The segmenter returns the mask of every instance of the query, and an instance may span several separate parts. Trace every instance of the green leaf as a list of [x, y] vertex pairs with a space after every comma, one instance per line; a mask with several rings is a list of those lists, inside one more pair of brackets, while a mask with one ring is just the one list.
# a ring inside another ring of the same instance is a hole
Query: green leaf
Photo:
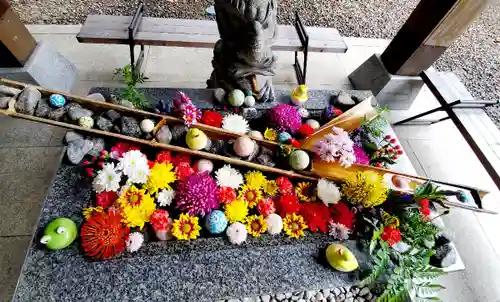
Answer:
[[373, 142], [363, 142], [363, 147], [368, 154], [370, 155], [374, 153], [378, 150], [378, 146]]

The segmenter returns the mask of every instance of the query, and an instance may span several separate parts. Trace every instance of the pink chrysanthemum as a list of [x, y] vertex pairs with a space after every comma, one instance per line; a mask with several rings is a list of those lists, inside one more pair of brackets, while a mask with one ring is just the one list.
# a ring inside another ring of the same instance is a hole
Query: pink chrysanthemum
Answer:
[[193, 124], [195, 124], [201, 119], [201, 115], [202, 115], [201, 111], [193, 105], [191, 104], [187, 104], [183, 106], [182, 113], [182, 117], [186, 126], [189, 127]]
[[280, 104], [275, 106], [269, 110], [268, 115], [270, 123], [276, 127], [280, 131], [284, 131], [289, 132], [293, 134], [298, 130], [302, 123], [302, 120], [295, 106], [287, 104]]
[[217, 185], [215, 179], [210, 176], [208, 172], [203, 172], [190, 175], [184, 181], [178, 182], [176, 198], [177, 202], [177, 207], [182, 211], [188, 212], [191, 216], [195, 216], [199, 215], [204, 216], [210, 213], [213, 209], [217, 209], [219, 206]]
[[192, 105], [192, 101], [191, 100], [184, 92], [180, 91], [179, 90], [178, 95], [173, 101], [174, 110], [178, 113], [182, 111], [184, 107], [184, 106], [189, 104]]
[[363, 165], [370, 165], [370, 159], [368, 155], [366, 153], [363, 148], [356, 145], [355, 146], [354, 144], [353, 149], [356, 159], [356, 163]]
[[315, 153], [323, 160], [327, 162], [339, 162], [341, 166], [348, 167], [354, 163], [356, 159], [353, 148], [354, 144], [350, 138], [347, 132], [340, 128], [332, 127], [333, 133], [326, 134], [321, 140], [314, 144], [313, 148]]

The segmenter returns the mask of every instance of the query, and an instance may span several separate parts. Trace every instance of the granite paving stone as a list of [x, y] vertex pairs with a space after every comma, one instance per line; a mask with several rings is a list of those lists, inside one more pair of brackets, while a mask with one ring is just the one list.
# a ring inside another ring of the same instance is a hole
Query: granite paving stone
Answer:
[[25, 256], [26, 250], [28, 247], [32, 236], [21, 236], [17, 237], [0, 237], [0, 301], [10, 301], [17, 283], [17, 281]]
[[38, 177], [37, 175], [33, 175], [30, 171], [23, 171], [21, 170], [14, 174], [7, 174], [1, 175], [0, 188], [0, 205], [7, 203], [18, 202], [25, 202], [42, 203], [52, 179], [49, 177]]
[[0, 204], [0, 236], [19, 236], [32, 235], [38, 220], [42, 203], [24, 202], [8, 202]]
[[42, 146], [46, 146], [48, 145], [53, 133], [58, 127], [40, 123], [23, 120], [2, 116], [0, 119], [0, 137], [0, 148], [27, 147]]
[[51, 177], [57, 167], [61, 151], [61, 147], [31, 147], [27, 148], [0, 148], [0, 175], [10, 174], [11, 175], [20, 171], [27, 171], [39, 177]]

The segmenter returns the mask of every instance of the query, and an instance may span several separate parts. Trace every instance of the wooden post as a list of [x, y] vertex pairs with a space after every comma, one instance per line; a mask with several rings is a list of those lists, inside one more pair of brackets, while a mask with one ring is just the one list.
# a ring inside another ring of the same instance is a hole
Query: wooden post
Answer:
[[25, 63], [29, 58], [36, 46], [36, 42], [34, 38], [26, 28], [12, 8], [8, 0], [0, 0], [0, 68], [7, 67], [23, 67]]
[[391, 74], [405, 76], [416, 76], [430, 67], [479, 15], [487, 6], [492, 0], [421, 0], [415, 9], [381, 56], [381, 60], [387, 70]]

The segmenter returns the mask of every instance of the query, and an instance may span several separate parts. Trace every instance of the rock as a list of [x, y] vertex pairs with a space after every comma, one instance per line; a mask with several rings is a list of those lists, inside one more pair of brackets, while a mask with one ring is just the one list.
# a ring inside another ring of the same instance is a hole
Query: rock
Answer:
[[91, 140], [93, 144], [93, 145], [92, 149], [86, 154], [93, 156], [99, 156], [101, 151], [103, 151], [105, 148], [105, 140], [102, 138], [92, 138]]
[[29, 86], [27, 86], [20, 94], [15, 104], [15, 108], [17, 112], [26, 114], [33, 115], [36, 107], [41, 98], [41, 94], [36, 88]]
[[51, 110], [48, 116], [48, 118], [56, 121], [63, 121], [66, 114], [67, 113], [66, 108], [62, 107], [54, 110]]
[[227, 300], [227, 302], [241, 302], [241, 300], [237, 299], [231, 299]]
[[213, 95], [215, 100], [220, 104], [224, 103], [226, 94], [225, 90], [221, 88], [218, 88], [214, 90]]
[[340, 289], [338, 288], [334, 288], [333, 291], [334, 295], [337, 296], [341, 294], [342, 293]]
[[345, 294], [341, 293], [338, 297], [339, 300], [342, 301], [345, 299]]
[[348, 298], [353, 296], [353, 293], [349, 291], [349, 293], [348, 291], [345, 295], [347, 299]]
[[327, 302], [336, 302], [335, 298], [332, 296], [330, 296], [327, 298]]
[[98, 118], [97, 116], [96, 122], [97, 128], [104, 131], [111, 132], [111, 130], [113, 127], [113, 123], [109, 120], [101, 116], [99, 116]]
[[430, 264], [434, 266], [441, 267], [446, 267], [456, 263], [457, 256], [455, 251], [450, 244], [450, 240], [444, 236], [439, 236], [435, 241], [435, 253], [430, 259]]
[[173, 126], [172, 127], [171, 131], [172, 135], [172, 140], [175, 141], [184, 141], [184, 137], [188, 130], [185, 126], [180, 124], [177, 124]]
[[298, 302], [305, 302], [307, 301], [303, 299], [299, 299]]
[[371, 302], [377, 302], [378, 300], [378, 298], [377, 297], [373, 297], [370, 301]]
[[97, 101], [105, 102], [106, 101], [104, 97], [101, 93], [94, 93], [89, 95], [85, 98], [91, 99]]
[[8, 96], [14, 96], [20, 93], [21, 91], [22, 90], [18, 89], [3, 85], [0, 85], [0, 95], [2, 94]]
[[141, 136], [142, 132], [136, 119], [132, 117], [122, 117], [121, 120], [121, 133], [125, 135], [134, 137], [138, 138]]
[[242, 115], [245, 119], [249, 120], [256, 119], [260, 117], [261, 117], [262, 113], [261, 113], [255, 108], [244, 108], [242, 111]]
[[172, 133], [167, 125], [163, 125], [156, 134], [155, 136], [159, 143], [168, 144], [171, 142], [172, 138]]
[[324, 296], [324, 297], [328, 297], [330, 294], [330, 289], [323, 289], [322, 292]]
[[84, 139], [79, 139], [81, 140], [75, 140], [68, 143], [67, 154], [68, 159], [71, 163], [76, 165], [79, 164], [86, 154], [93, 148], [93, 144], [92, 141]]
[[67, 131], [65, 135], [65, 139], [66, 143], [69, 143], [73, 141], [83, 139], [84, 137], [78, 133], [74, 131]]
[[324, 299], [324, 295], [320, 292], [318, 292], [315, 297], [316, 301], [323, 301]]
[[82, 106], [80, 104], [72, 102], [68, 103], [64, 106], [68, 112], [71, 109], [76, 107], [77, 108], [82, 108]]
[[109, 110], [105, 113], [105, 117], [111, 121], [113, 123], [114, 123], [119, 119], [121, 118], [121, 115], [117, 112], [114, 110]]
[[353, 297], [349, 297], [344, 300], [346, 302], [354, 302], [354, 298]]
[[264, 302], [270, 302], [271, 297], [268, 295], [264, 295], [259, 298]]
[[68, 114], [71, 120], [73, 121], [77, 121], [82, 117], [91, 117], [93, 114], [94, 113], [90, 110], [83, 108], [80, 106], [71, 106], [68, 110]]
[[299, 301], [297, 300], [301, 299], [301, 297], [293, 295], [291, 298], [292, 301]]
[[351, 288], [351, 292], [353, 292], [353, 294], [358, 294], [360, 290], [360, 289], [356, 287], [352, 289]]
[[370, 291], [365, 297], [366, 300], [368, 301], [372, 299], [373, 296]]
[[120, 98], [117, 96], [113, 94], [111, 94], [109, 99], [107, 101], [113, 104], [119, 104], [120, 102]]
[[306, 291], [305, 293], [305, 297], [304, 298], [308, 301], [315, 296], [316, 292], [314, 291], [308, 290], [310, 291]]
[[153, 135], [150, 133], [143, 133], [142, 136], [143, 139], [147, 140], [151, 140], [153, 139]]
[[122, 100], [124, 99], [120, 100], [119, 105], [130, 108], [134, 108], [134, 107], [133, 103], [127, 100]]
[[292, 293], [285, 293], [285, 297], [288, 299], [292, 297]]
[[241, 301], [246, 302], [258, 302], [260, 301], [259, 297], [249, 297], [251, 298], [246, 297], [248, 298], [243, 298], [243, 300]]
[[276, 296], [277, 301], [284, 301], [286, 298], [285, 294], [280, 294]]
[[362, 297], [358, 297], [354, 300], [357, 302], [365, 302], [365, 299]]
[[359, 295], [362, 296], [364, 296], [370, 293], [370, 291], [368, 287], [364, 287], [359, 291]]
[[219, 154], [223, 152], [225, 142], [222, 140], [212, 140], [208, 150], [207, 151], [214, 154]]
[[256, 157], [256, 161], [257, 163], [271, 167], [273, 167], [277, 164], [273, 161], [273, 152], [269, 149], [264, 147], [260, 147], [261, 151], [259, 155]]
[[0, 96], [0, 109], [6, 109], [8, 106], [8, 104], [11, 98], [10, 96]]
[[49, 104], [45, 98], [42, 98], [38, 103], [38, 104], [35, 111], [35, 116], [39, 117], [44, 118], [48, 117], [51, 110]]
[[355, 104], [354, 100], [352, 99], [350, 95], [343, 91], [341, 91], [337, 97], [336, 101], [335, 103], [339, 105], [348, 106], [354, 106]]

